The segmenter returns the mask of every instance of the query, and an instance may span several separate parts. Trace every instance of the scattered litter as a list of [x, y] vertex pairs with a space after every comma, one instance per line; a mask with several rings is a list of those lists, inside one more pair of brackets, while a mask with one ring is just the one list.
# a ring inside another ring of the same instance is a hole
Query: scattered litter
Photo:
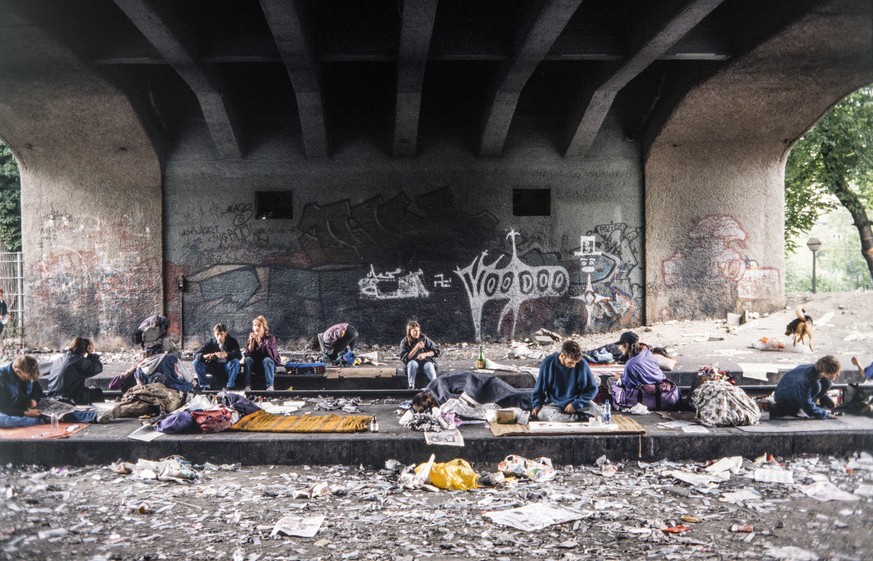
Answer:
[[326, 516], [299, 517], [291, 516], [285, 516], [278, 520], [271, 532], [270, 536], [275, 536], [281, 534], [289, 536], [293, 536], [310, 538], [316, 536]]
[[466, 446], [461, 432], [456, 428], [448, 430], [444, 430], [439, 432], [425, 432], [425, 439], [427, 444], [431, 445], [456, 446], [461, 447]]
[[561, 507], [541, 502], [542, 503], [534, 503], [518, 508], [501, 511], [489, 511], [482, 514], [494, 522], [503, 525], [510, 526], [523, 531], [533, 531], [542, 529], [552, 525], [559, 524], [584, 518], [584, 514]]
[[799, 485], [798, 488], [805, 494], [820, 501], [829, 501], [833, 500], [844, 501], [856, 501], [861, 499], [857, 495], [841, 490], [832, 483], [828, 481], [817, 481], [807, 486]]
[[549, 480], [555, 478], [556, 472], [549, 458], [539, 458], [532, 460], [516, 455], [510, 455], [503, 461], [498, 464], [498, 469], [506, 475], [511, 475], [520, 477], [524, 477], [540, 482]]
[[695, 434], [705, 434], [711, 432], [705, 426], [698, 424], [692, 424], [686, 425], [681, 427], [681, 430], [686, 433]]
[[811, 552], [795, 546], [785, 546], [781, 547], [769, 546], [763, 551], [766, 557], [783, 561], [819, 561], [819, 556]]
[[128, 435], [128, 438], [146, 442], [150, 442], [160, 437], [164, 436], [164, 433], [158, 431], [151, 425], [144, 425]]
[[747, 489], [736, 491], [723, 493], [719, 499], [722, 502], [738, 503], [750, 501], [758, 501], [762, 499], [761, 495], [755, 491]]
[[754, 478], [756, 482], [769, 483], [792, 484], [794, 483], [793, 474], [791, 471], [781, 469], [759, 468], [754, 471]]
[[728, 470], [733, 474], [737, 474], [742, 469], [743, 459], [740, 455], [732, 457], [723, 458], [704, 469], [711, 474], [721, 474]]

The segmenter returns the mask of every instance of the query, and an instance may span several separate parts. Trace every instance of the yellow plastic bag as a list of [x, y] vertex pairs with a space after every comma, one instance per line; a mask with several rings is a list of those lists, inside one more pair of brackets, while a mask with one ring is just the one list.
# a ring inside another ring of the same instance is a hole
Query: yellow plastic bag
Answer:
[[439, 488], [453, 490], [467, 490], [477, 488], [478, 475], [472, 468], [468, 462], [462, 459], [455, 459], [445, 463], [438, 463], [434, 464], [430, 471], [430, 480], [433, 485]]

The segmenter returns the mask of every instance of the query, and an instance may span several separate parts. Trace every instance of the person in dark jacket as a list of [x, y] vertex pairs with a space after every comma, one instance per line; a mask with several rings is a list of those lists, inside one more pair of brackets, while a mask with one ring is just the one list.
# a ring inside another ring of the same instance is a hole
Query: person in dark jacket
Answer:
[[567, 339], [563, 344], [560, 352], [548, 356], [543, 360], [531, 398], [532, 410], [530, 419], [549, 422], [569, 422], [583, 420], [583, 414], [595, 416], [599, 413], [599, 406], [592, 401], [598, 392], [598, 384], [587, 363], [582, 358], [582, 352], [578, 343]]
[[255, 318], [252, 323], [252, 330], [249, 336], [245, 353], [245, 391], [250, 391], [253, 372], [257, 370], [263, 373], [267, 391], [274, 391], [274, 377], [276, 366], [281, 362], [278, 352], [276, 338], [270, 333], [266, 318], [262, 315]]
[[406, 335], [400, 343], [400, 358], [405, 365], [409, 389], [415, 389], [418, 372], [422, 369], [430, 382], [436, 378], [436, 359], [441, 353], [438, 345], [421, 332], [420, 324], [414, 320], [407, 322]]
[[214, 337], [201, 347], [194, 355], [193, 366], [196, 373], [199, 385], [202, 390], [211, 390], [206, 374], [211, 373], [216, 380], [226, 378], [226, 387], [233, 388], [239, 371], [242, 354], [237, 340], [229, 335], [226, 325], [219, 323], [213, 327]]
[[103, 366], [100, 356], [94, 352], [94, 346], [93, 341], [80, 337], [76, 337], [65, 350], [63, 355], [54, 361], [46, 379], [47, 385], [47, 393], [49, 397], [71, 400], [75, 405], [89, 405], [95, 401], [99, 402], [104, 401], [102, 392], [99, 388], [86, 386], [88, 379], [102, 372]]
[[802, 412], [809, 417], [819, 419], [827, 419], [832, 417], [828, 409], [833, 409], [835, 404], [826, 394], [839, 374], [841, 366], [838, 360], [831, 355], [827, 355], [818, 360], [815, 364], [804, 364], [796, 367], [784, 375], [777, 385], [774, 395], [775, 403], [769, 407], [770, 418], [785, 416], [795, 416]]
[[[13, 362], [0, 367], [0, 428], [11, 428], [33, 426], [44, 423], [41, 410], [37, 408], [39, 402], [44, 396], [39, 380], [40, 371], [36, 359], [28, 355], [23, 355], [16, 358]], [[63, 415], [73, 421], [85, 423], [106, 422], [112, 417], [104, 414], [99, 417], [95, 411], [74, 411]]]

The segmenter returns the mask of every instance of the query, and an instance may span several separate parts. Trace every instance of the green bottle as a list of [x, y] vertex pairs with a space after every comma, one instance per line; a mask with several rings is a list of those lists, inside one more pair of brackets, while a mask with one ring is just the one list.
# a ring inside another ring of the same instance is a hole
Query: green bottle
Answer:
[[486, 362], [483, 353], [483, 349], [482, 345], [480, 345], [478, 358], [476, 361], [476, 368], [479, 369], [485, 369], [486, 367]]

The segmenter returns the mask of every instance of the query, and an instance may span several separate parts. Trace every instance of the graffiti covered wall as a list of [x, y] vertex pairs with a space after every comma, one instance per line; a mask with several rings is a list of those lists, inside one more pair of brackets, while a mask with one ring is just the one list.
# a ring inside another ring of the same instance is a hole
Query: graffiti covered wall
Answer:
[[[641, 213], [641, 180], [635, 148], [595, 162], [572, 162], [556, 155], [511, 167], [475, 159], [459, 149], [414, 162], [387, 160], [372, 163], [373, 154], [324, 166], [302, 162], [213, 177], [181, 160], [167, 169], [167, 263], [168, 309], [173, 323], [191, 345], [207, 336], [213, 323], [224, 321], [238, 334], [249, 331], [251, 318], [263, 313], [281, 341], [300, 341], [336, 322], [352, 321], [368, 343], [396, 343], [401, 339], [407, 319], [418, 318], [427, 334], [444, 341], [525, 336], [542, 327], [568, 334], [605, 331], [642, 322]], [[549, 188], [555, 212], [543, 218], [513, 215], [512, 188]], [[253, 193], [266, 190], [292, 192], [295, 215], [290, 219], [260, 220]], [[185, 278], [185, 292], [177, 290], [179, 276]]]

